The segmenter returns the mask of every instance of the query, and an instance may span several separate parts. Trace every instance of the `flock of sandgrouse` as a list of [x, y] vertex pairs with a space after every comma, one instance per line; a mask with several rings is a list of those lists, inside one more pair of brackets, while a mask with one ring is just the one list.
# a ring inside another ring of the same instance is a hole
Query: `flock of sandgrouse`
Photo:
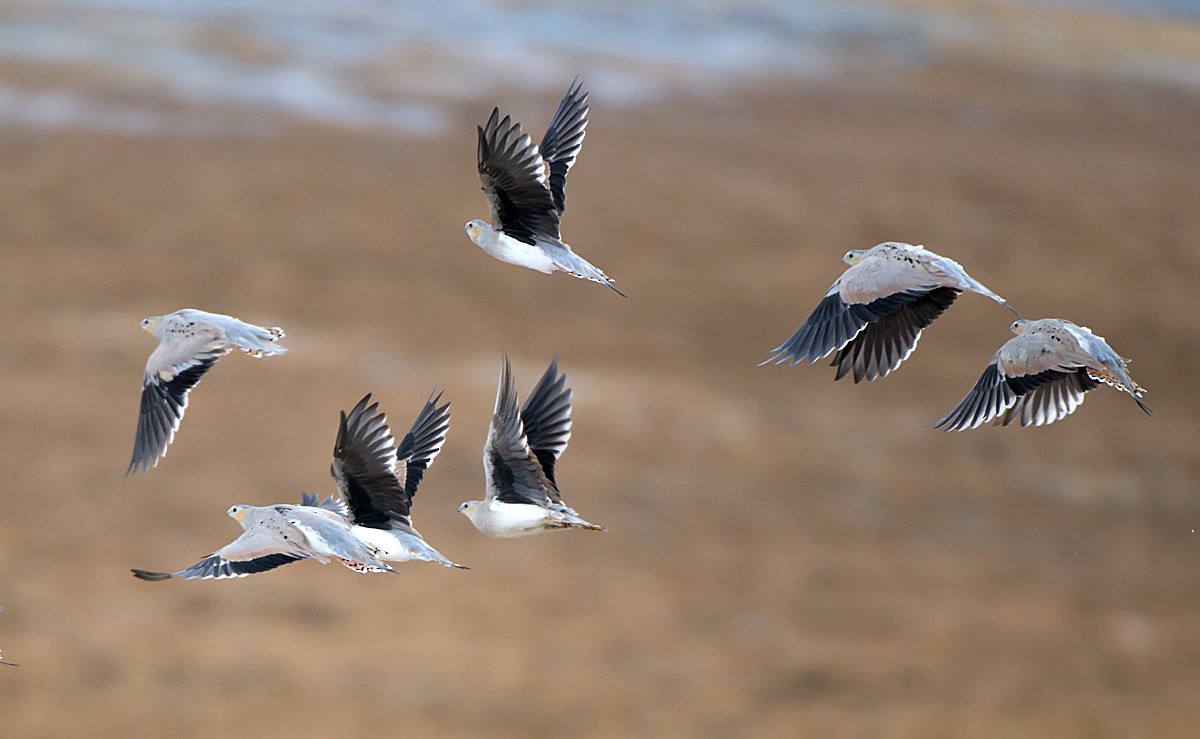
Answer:
[[[1144, 392], [1127, 373], [1124, 360], [1091, 330], [1062, 319], [1027, 320], [954, 261], [918, 246], [887, 241], [870, 249], [849, 251], [842, 260], [850, 267], [836, 280], [808, 319], [766, 362], [814, 362], [835, 352], [836, 380], [852, 372], [855, 383], [885, 377], [912, 353], [923, 330], [966, 290], [985, 295], [1017, 314], [1012, 338], [998, 350], [974, 387], [935, 427], [959, 432], [996, 419], [1000, 424], [1044, 425], [1072, 414], [1087, 392], [1104, 383], [1130, 394], [1148, 414], [1140, 398]], [[462, 568], [428, 545], [412, 524], [411, 507], [418, 485], [446, 438], [450, 415], [441, 393], [431, 396], [398, 446], [385, 417], [369, 394], [340, 419], [331, 468], [340, 496], [322, 500], [305, 493], [299, 505], [233, 506], [227, 511], [245, 530], [236, 540], [184, 570], [172, 573], [132, 570], [142, 580], [242, 577], [303, 559], [340, 562], [358, 572], [396, 572], [388, 563], [419, 559]], [[561, 271], [617, 289], [605, 273], [582, 258], [560, 239], [560, 219], [565, 207], [565, 179], [580, 149], [588, 120], [587, 94], [576, 79], [561, 102], [539, 146], [498, 108], [478, 131], [477, 167], [491, 210], [491, 223], [472, 219], [464, 229], [476, 245], [499, 260], [547, 273]], [[521, 537], [555, 529], [578, 528], [600, 531], [563, 502], [554, 469], [571, 436], [571, 391], [554, 358], [520, 409], [511, 366], [505, 359], [483, 457], [487, 493], [482, 501], [467, 501], [458, 508], [482, 533], [495, 537]], [[190, 391], [218, 359], [237, 348], [258, 358], [283, 354], [281, 329], [258, 327], [224, 315], [187, 309], [141, 321], [160, 340], [146, 366], [134, 448], [127, 474], [148, 471], [165, 454], [182, 419]]]

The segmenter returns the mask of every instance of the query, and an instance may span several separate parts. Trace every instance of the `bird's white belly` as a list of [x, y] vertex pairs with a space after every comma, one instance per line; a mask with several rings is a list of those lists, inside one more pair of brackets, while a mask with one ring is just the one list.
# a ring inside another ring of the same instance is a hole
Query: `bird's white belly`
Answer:
[[538, 506], [526, 504], [514, 504], [492, 501], [483, 511], [483, 515], [477, 525], [481, 532], [497, 538], [512, 538], [532, 535], [546, 531], [545, 522], [549, 512]]
[[556, 267], [553, 261], [546, 252], [539, 248], [514, 239], [502, 233], [497, 233], [495, 244], [485, 250], [496, 258], [511, 264], [524, 267], [549, 274], [555, 271]]
[[378, 550], [377, 556], [381, 559], [392, 561], [406, 561], [416, 558], [410, 548], [404, 545], [400, 538], [391, 532], [386, 530], [356, 525], [351, 528], [354, 536], [361, 541]]

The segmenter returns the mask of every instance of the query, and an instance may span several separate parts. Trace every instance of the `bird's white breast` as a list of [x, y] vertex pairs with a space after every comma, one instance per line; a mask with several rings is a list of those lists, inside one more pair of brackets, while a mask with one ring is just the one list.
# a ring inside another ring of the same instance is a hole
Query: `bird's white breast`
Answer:
[[399, 537], [390, 531], [376, 528], [353, 525], [352, 530], [353, 535], [361, 541], [376, 549], [380, 558], [395, 561], [402, 561], [413, 558], [412, 553]]
[[536, 246], [524, 243], [495, 230], [483, 233], [476, 243], [490, 255], [502, 261], [548, 274], [555, 271], [555, 264], [547, 253]]
[[473, 522], [480, 531], [491, 536], [502, 538], [520, 537], [538, 533], [545, 530], [544, 524], [549, 512], [538, 506], [526, 504], [511, 504], [493, 500], [476, 508]]

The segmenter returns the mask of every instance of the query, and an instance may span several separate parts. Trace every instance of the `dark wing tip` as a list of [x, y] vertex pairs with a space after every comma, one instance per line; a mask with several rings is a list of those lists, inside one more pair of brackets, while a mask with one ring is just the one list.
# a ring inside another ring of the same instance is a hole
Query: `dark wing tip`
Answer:
[[147, 581], [162, 581], [170, 579], [174, 577], [174, 575], [169, 573], [149, 571], [138, 569], [131, 569], [132, 574], [137, 578]]

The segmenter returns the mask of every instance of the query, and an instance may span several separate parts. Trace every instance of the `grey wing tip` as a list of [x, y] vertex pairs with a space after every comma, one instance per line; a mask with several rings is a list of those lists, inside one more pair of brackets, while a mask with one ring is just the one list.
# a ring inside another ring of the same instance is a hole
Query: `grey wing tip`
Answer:
[[146, 474], [151, 468], [156, 468], [159, 456], [139, 456], [135, 453], [130, 462], [124, 474], [125, 478], [135, 476], [139, 473]]
[[139, 569], [131, 569], [132, 574], [139, 579], [147, 581], [162, 581], [171, 579], [175, 576], [170, 573], [148, 571]]

